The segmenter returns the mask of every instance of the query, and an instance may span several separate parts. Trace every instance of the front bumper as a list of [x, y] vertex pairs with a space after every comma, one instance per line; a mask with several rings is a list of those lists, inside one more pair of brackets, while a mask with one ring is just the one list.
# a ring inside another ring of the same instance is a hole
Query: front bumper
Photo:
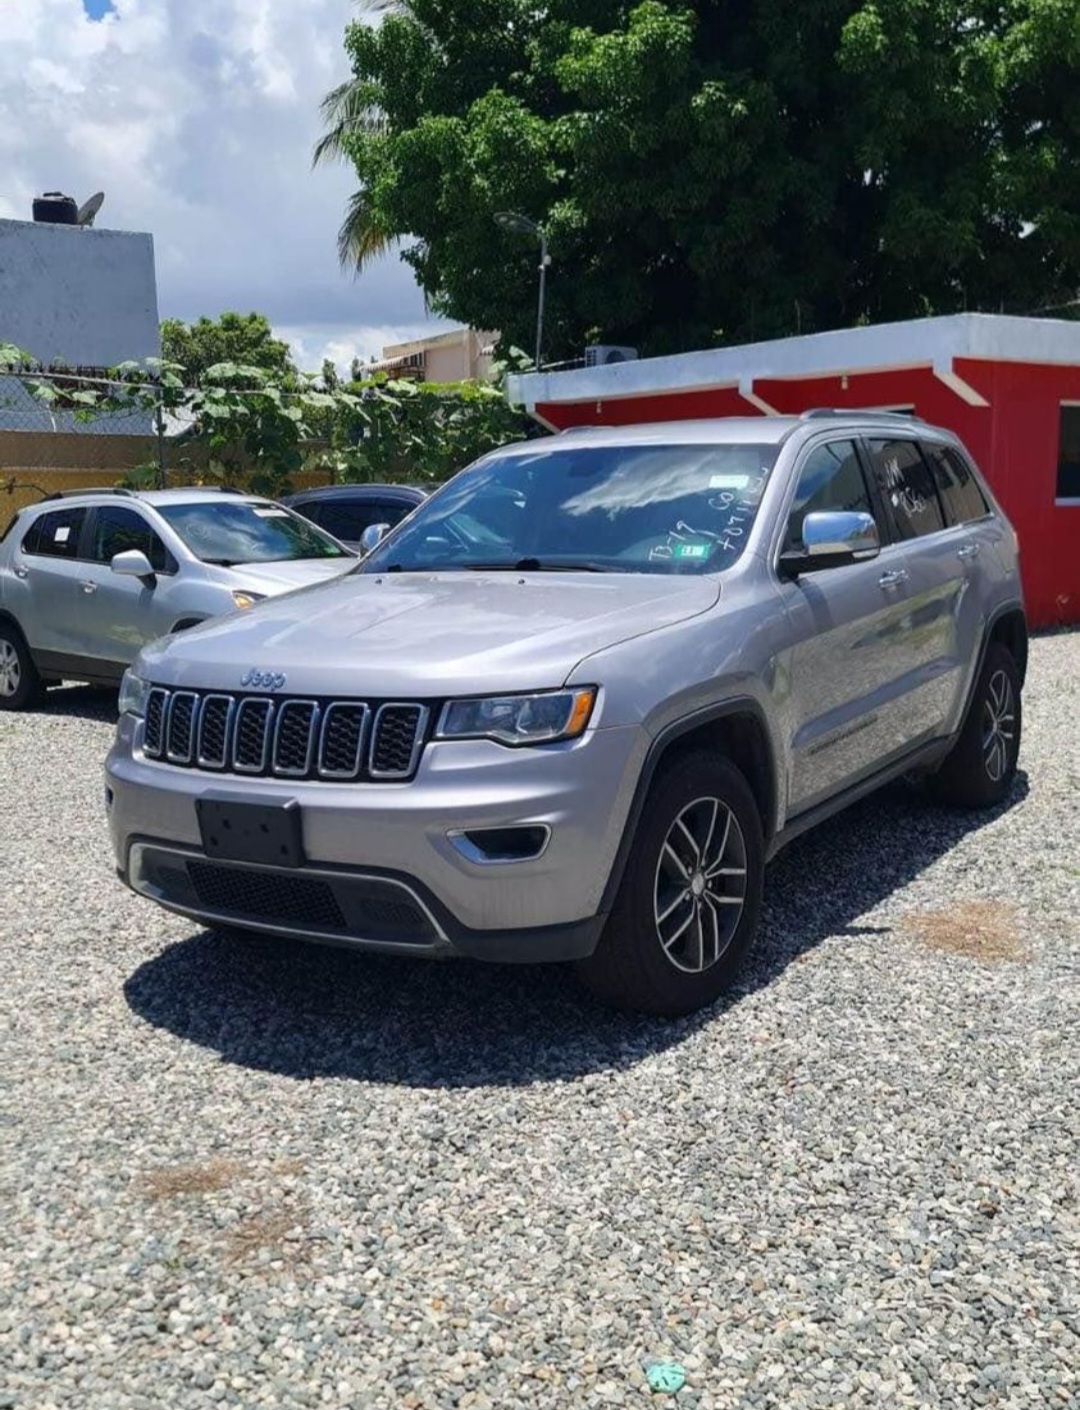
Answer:
[[[602, 927], [601, 901], [627, 818], [634, 785], [649, 742], [643, 731], [633, 728], [595, 729], [571, 744], [515, 751], [484, 741], [428, 744], [413, 782], [342, 784], [209, 774], [147, 759], [141, 749], [141, 722], [124, 715], [105, 767], [109, 823], [120, 876], [133, 890], [197, 921], [398, 953], [462, 955], [506, 961], [566, 960], [592, 953]], [[301, 810], [304, 860], [300, 867], [274, 867], [209, 859], [203, 849], [195, 800], [207, 795], [274, 804], [295, 798]], [[529, 860], [479, 862], [454, 842], [462, 831], [537, 825], [550, 830], [544, 851]]]

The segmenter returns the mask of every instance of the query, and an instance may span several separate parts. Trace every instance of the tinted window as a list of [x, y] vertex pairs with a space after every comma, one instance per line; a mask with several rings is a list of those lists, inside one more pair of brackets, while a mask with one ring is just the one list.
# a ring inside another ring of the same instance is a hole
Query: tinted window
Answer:
[[22, 551], [27, 554], [69, 559], [77, 559], [80, 536], [87, 512], [85, 508], [71, 508], [46, 513], [35, 519], [22, 543]]
[[989, 505], [970, 467], [952, 447], [926, 446], [925, 451], [933, 472], [936, 485], [950, 523], [966, 523], [982, 518], [989, 512]]
[[869, 443], [874, 473], [883, 496], [890, 505], [899, 538], [906, 540], [941, 530], [944, 526], [944, 520], [931, 472], [915, 442], [896, 440], [874, 440]]
[[317, 522], [329, 533], [342, 540], [359, 542], [365, 528], [375, 524], [384, 523], [394, 527], [413, 507], [408, 504], [369, 501], [365, 502], [331, 501], [318, 506]]
[[92, 537], [91, 558], [95, 562], [109, 564], [118, 553], [134, 550], [143, 551], [156, 572], [169, 572], [173, 567], [164, 544], [141, 514], [129, 508], [117, 506], [98, 508]]
[[814, 512], [843, 511], [873, 513], [866, 483], [854, 443], [848, 440], [828, 443], [811, 451], [801, 470], [794, 500], [790, 513], [784, 549], [798, 549], [802, 543], [802, 526], [807, 514]]
[[553, 445], [551, 438], [527, 450], [491, 456], [457, 475], [447, 486], [414, 511], [410, 519], [365, 560], [365, 572], [503, 568], [591, 569], [635, 573], [702, 573], [722, 570], [739, 558], [755, 520], [760, 497], [778, 453], [775, 444], [693, 444]]
[[353, 557], [309, 521], [275, 503], [226, 500], [158, 505], [161, 515], [196, 556], [205, 562], [227, 566], [246, 563]]
[[1060, 407], [1059, 448], [1056, 495], [1058, 499], [1080, 500], [1080, 405], [1064, 405]]

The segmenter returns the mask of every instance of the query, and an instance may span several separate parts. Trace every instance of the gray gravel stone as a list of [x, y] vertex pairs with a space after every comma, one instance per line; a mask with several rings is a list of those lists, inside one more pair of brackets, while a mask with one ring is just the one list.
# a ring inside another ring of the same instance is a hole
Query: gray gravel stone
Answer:
[[[1080, 1404], [1080, 1165], [1078, 1153], [1080, 914], [1080, 634], [1033, 641], [1022, 770], [1011, 804], [988, 817], [944, 813], [903, 788], [871, 800], [794, 845], [772, 866], [761, 947], [735, 994], [708, 1014], [666, 1025], [598, 1012], [564, 972], [387, 962], [286, 944], [230, 944], [127, 894], [114, 879], [101, 813], [101, 764], [115, 716], [109, 697], [80, 689], [55, 693], [43, 714], [0, 718], [0, 856], [4, 889], [0, 964], [0, 1407], [129, 1410], [218, 1405], [414, 1410], [667, 1404], [709, 1410], [891, 1410], [919, 1406], [1073, 1410]], [[1015, 956], [978, 958], [942, 947], [942, 917], [988, 906], [1016, 932]], [[656, 1359], [680, 1362], [688, 1385], [677, 1397], [650, 1397], [642, 1369]]]

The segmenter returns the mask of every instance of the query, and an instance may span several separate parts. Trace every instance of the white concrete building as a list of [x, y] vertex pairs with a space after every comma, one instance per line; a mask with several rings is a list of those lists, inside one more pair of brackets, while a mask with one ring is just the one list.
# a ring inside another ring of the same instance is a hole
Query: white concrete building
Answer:
[[364, 376], [379, 372], [429, 383], [449, 383], [485, 379], [490, 375], [495, 347], [500, 335], [494, 331], [480, 331], [469, 328], [458, 328], [415, 341], [383, 347], [382, 358], [361, 369]]
[[[153, 238], [148, 234], [0, 219], [0, 342], [13, 344], [43, 364], [57, 361], [88, 376], [128, 360], [140, 361], [161, 355]], [[49, 409], [28, 395], [22, 385], [10, 378], [0, 378], [0, 429], [36, 431], [59, 430], [95, 434], [147, 434], [153, 429], [150, 414], [105, 417], [88, 424], [76, 422], [70, 412]]]

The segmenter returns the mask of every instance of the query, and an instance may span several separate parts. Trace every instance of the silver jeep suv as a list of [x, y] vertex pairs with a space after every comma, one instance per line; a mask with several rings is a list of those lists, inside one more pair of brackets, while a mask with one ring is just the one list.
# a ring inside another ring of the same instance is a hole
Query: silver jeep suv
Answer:
[[0, 709], [19, 710], [38, 704], [48, 684], [63, 679], [116, 684], [142, 645], [215, 616], [248, 608], [264, 598], [335, 576], [355, 564], [355, 554], [302, 517], [266, 498], [198, 488], [141, 492], [111, 489], [59, 494], [20, 512], [0, 537]]
[[1016, 767], [1027, 640], [1014, 533], [955, 436], [900, 415], [828, 413], [576, 431], [500, 449], [458, 474], [342, 579], [144, 648], [124, 681], [117, 737], [107, 763], [107, 806], [120, 875], [135, 891], [204, 924], [407, 954], [458, 955], [505, 961], [575, 960], [587, 982], [610, 1002], [658, 1014], [682, 1014], [712, 1001], [730, 982], [756, 931], [766, 862], [792, 837], [899, 774], [926, 773], [941, 799], [965, 806], [991, 806], [1007, 796]]

